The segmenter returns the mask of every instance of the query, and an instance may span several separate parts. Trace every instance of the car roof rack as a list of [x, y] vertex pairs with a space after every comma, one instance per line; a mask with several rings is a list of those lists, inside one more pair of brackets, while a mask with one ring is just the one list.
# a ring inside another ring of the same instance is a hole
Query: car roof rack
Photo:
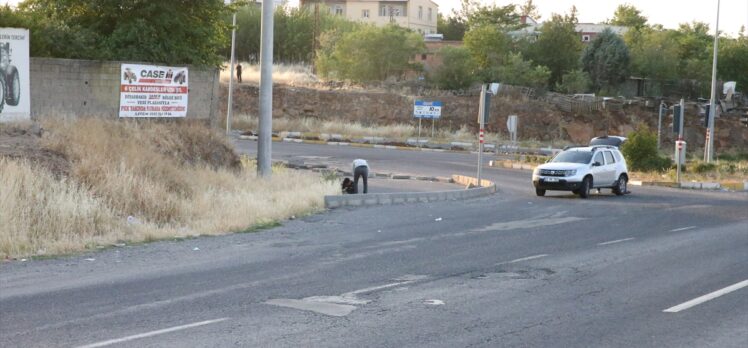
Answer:
[[563, 150], [566, 150], [574, 148], [578, 148], [589, 147], [589, 145], [571, 145], [564, 147]]

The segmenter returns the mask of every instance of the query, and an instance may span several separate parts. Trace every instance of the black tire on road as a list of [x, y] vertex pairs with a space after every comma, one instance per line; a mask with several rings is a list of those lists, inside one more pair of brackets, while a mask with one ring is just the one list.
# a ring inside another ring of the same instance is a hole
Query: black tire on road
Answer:
[[582, 184], [582, 185], [579, 190], [579, 194], [580, 198], [588, 198], [592, 184], [591, 178], [588, 176], [583, 179]]
[[13, 106], [17, 106], [20, 101], [20, 80], [18, 71], [15, 66], [10, 66], [8, 72], [5, 77], [7, 91], [6, 92], [7, 94], [5, 99], [7, 104]]
[[536, 188], [536, 194], [537, 196], [541, 196], [541, 197], [545, 195], [546, 191], [545, 189]]
[[612, 189], [613, 193], [619, 196], [626, 194], [627, 190], [627, 178], [626, 176], [622, 174], [619, 178], [616, 183], [616, 186]]

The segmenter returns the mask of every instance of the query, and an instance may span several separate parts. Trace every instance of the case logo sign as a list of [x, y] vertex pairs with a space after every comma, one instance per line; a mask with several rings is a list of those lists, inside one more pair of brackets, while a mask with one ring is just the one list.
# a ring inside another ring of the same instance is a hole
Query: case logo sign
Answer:
[[25, 29], [5, 28], [0, 28], [0, 122], [4, 122], [18, 120], [26, 120], [30, 119], [30, 98], [29, 57], [29, 31]]
[[131, 64], [121, 64], [121, 79], [119, 117], [186, 117], [188, 102], [188, 69], [184, 67], [169, 67]]

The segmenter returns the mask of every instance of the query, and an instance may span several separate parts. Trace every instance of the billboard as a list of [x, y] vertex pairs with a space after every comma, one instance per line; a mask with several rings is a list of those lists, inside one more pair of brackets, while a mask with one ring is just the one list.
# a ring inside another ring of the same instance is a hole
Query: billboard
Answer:
[[30, 120], [30, 81], [29, 68], [30, 64], [29, 53], [29, 31], [26, 29], [6, 28], [0, 28], [0, 122], [4, 122], [18, 120]]
[[120, 78], [120, 98], [119, 117], [151, 117], [155, 118], [186, 117], [188, 102], [188, 69], [184, 67], [172, 67], [132, 64], [122, 64]]

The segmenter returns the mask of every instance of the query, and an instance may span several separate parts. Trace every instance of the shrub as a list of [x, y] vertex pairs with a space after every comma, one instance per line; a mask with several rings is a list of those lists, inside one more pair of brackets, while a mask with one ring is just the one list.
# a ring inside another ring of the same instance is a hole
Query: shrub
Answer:
[[629, 134], [629, 138], [622, 148], [622, 152], [628, 163], [629, 169], [633, 171], [662, 171], [668, 168], [672, 165], [670, 159], [659, 155], [657, 148], [657, 138], [656, 134], [643, 125], [640, 125], [637, 130]]
[[460, 47], [452, 47], [448, 46], [441, 49], [440, 52], [443, 62], [441, 66], [434, 71], [432, 78], [434, 83], [438, 88], [450, 90], [463, 89], [470, 87], [476, 79], [474, 71], [476, 66], [470, 53], [467, 49]]

